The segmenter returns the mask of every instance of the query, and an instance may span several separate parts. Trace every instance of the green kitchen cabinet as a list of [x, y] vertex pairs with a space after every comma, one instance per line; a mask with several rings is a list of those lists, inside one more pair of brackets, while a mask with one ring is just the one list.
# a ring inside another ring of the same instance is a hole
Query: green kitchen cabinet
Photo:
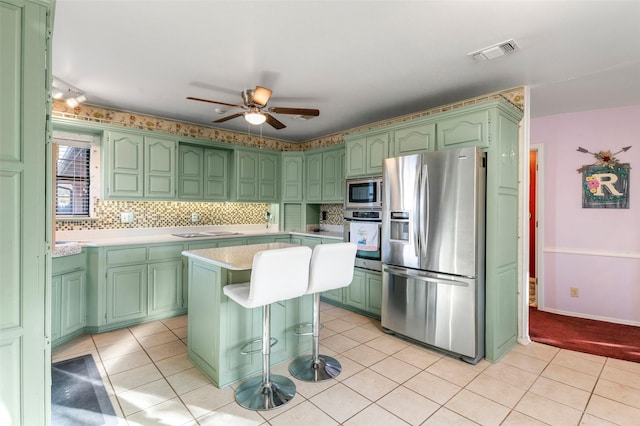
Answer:
[[312, 203], [318, 203], [322, 202], [322, 173], [323, 171], [322, 152], [307, 154], [305, 157], [306, 169], [305, 184], [306, 182], [305, 201]]
[[171, 200], [176, 198], [176, 148], [177, 144], [176, 140], [146, 136], [135, 132], [105, 131], [105, 141], [103, 167], [103, 174], [106, 184], [104, 194], [105, 198], [118, 199], [140, 199]]
[[306, 190], [304, 199], [308, 203], [338, 203], [343, 201], [344, 183], [344, 161], [345, 153], [343, 147], [339, 147], [311, 153], [305, 155], [305, 159], [306, 171], [305, 175], [306, 181]]
[[434, 151], [436, 146], [436, 126], [434, 121], [420, 122], [405, 125], [394, 129], [389, 151], [389, 157], [395, 157], [420, 153], [428, 151]]
[[228, 151], [217, 149], [206, 148], [184, 144], [179, 144], [178, 153], [178, 199], [183, 200], [224, 201], [228, 200], [229, 182]]
[[278, 201], [279, 193], [279, 156], [275, 152], [274, 154], [237, 149], [235, 152], [234, 172], [235, 178], [235, 198], [238, 201], [249, 202], [274, 202]]
[[322, 203], [338, 203], [343, 201], [344, 197], [344, 164], [345, 152], [343, 148], [323, 152], [322, 161]]
[[448, 118], [439, 118], [437, 124], [437, 148], [438, 150], [471, 146], [477, 146], [485, 148], [489, 147], [490, 143], [490, 130], [491, 116], [495, 112], [490, 109], [483, 108], [479, 110], [471, 112], [464, 110], [463, 112], [457, 111]]
[[173, 312], [183, 307], [183, 263], [181, 259], [173, 261], [149, 264], [147, 273], [148, 279], [149, 304], [148, 309], [149, 316], [165, 312]]
[[366, 273], [360, 269], [355, 269], [354, 272], [353, 279], [350, 285], [344, 288], [344, 303], [351, 307], [364, 311], [366, 306]]
[[374, 176], [382, 174], [382, 161], [389, 156], [389, 141], [390, 135], [388, 131], [369, 133], [360, 133], [356, 135], [345, 136], [345, 148], [346, 152], [345, 167], [345, 175], [347, 178], [365, 176]]
[[[198, 259], [189, 258], [188, 279], [189, 292], [191, 296], [189, 302], [188, 359], [220, 388], [249, 376], [259, 374], [262, 367], [262, 355], [259, 351], [245, 355], [240, 354], [241, 349], [247, 345], [247, 349], [260, 349], [260, 343], [249, 344], [262, 336], [262, 308], [247, 309], [236, 303], [224, 295], [223, 287], [228, 284], [250, 281], [250, 271], [231, 271]], [[299, 324], [310, 322], [312, 313], [312, 297], [309, 295], [271, 304], [271, 332], [277, 343], [271, 348], [271, 363], [279, 363], [293, 358], [300, 354], [308, 351], [311, 344], [310, 337], [295, 335], [293, 331]]]
[[369, 316], [380, 320], [382, 300], [382, 280], [380, 272], [355, 267], [353, 280], [348, 286], [341, 288], [328, 291], [322, 293], [321, 298], [328, 302], [347, 309]]
[[106, 133], [106, 148], [104, 151], [104, 158], [106, 185], [106, 192], [105, 197], [110, 198], [142, 198], [144, 195], [144, 137], [138, 134], [110, 131]]
[[382, 309], [382, 277], [380, 272], [367, 271], [366, 276], [366, 287], [365, 310], [377, 317], [380, 317]]
[[51, 326], [52, 330], [51, 337], [53, 347], [81, 334], [86, 323], [86, 253], [54, 258], [52, 262], [51, 313]]
[[186, 313], [186, 294], [184, 278], [182, 252], [185, 248], [184, 244], [174, 244], [159, 243], [144, 245], [128, 245], [87, 248], [88, 263], [87, 278], [87, 321], [85, 329], [88, 332], [102, 332], [156, 319], [164, 318]]
[[106, 284], [106, 324], [144, 319], [147, 315], [148, 302], [147, 297], [148, 292], [147, 277], [147, 265], [133, 265], [129, 266], [116, 267], [107, 269]]
[[305, 158], [303, 153], [287, 153], [283, 153], [281, 158], [282, 164], [282, 193], [281, 202], [299, 202], [303, 201], [304, 175], [304, 162]]
[[145, 198], [160, 199], [174, 199], [176, 194], [175, 188], [176, 182], [176, 141], [165, 139], [145, 137], [144, 146], [144, 194]]
[[2, 425], [47, 425], [50, 408], [50, 313], [51, 252], [49, 248], [52, 211], [52, 186], [50, 181], [52, 160], [49, 139], [51, 109], [50, 100], [51, 86], [51, 37], [53, 14], [53, 1], [1, 0], [0, 5], [0, 41], [2, 54], [0, 78], [0, 192], [2, 199], [0, 206], [0, 270], [2, 275], [0, 289], [0, 417]]

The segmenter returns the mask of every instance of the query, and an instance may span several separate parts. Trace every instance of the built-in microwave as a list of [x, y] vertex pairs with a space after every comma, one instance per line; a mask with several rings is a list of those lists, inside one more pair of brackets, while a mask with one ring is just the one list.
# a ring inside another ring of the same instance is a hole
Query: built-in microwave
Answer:
[[349, 179], [345, 180], [344, 209], [382, 209], [382, 177], [378, 176], [379, 177], [359, 178]]

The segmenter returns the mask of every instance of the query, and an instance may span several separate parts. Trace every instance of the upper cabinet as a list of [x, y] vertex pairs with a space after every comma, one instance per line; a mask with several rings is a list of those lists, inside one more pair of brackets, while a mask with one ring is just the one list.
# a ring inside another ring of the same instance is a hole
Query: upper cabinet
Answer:
[[237, 201], [250, 202], [277, 202], [279, 194], [278, 188], [279, 184], [279, 154], [275, 153], [258, 152], [239, 149], [235, 151], [234, 170], [234, 182], [235, 198]]
[[490, 117], [492, 110], [483, 110], [462, 114], [455, 114], [449, 118], [444, 118], [438, 121], [437, 149], [440, 150], [450, 148], [460, 148], [468, 146], [478, 146], [486, 148], [490, 143], [490, 135], [489, 131]]
[[345, 169], [345, 176], [350, 177], [382, 175], [382, 161], [388, 157], [389, 149], [389, 140], [390, 134], [387, 130], [382, 132], [370, 133], [365, 135], [361, 134], [345, 137], [345, 148], [346, 152]]
[[182, 200], [227, 201], [228, 197], [229, 186], [228, 181], [228, 151], [181, 144], [178, 151], [178, 198]]
[[420, 122], [415, 124], [405, 125], [394, 130], [391, 145], [389, 151], [389, 157], [395, 157], [429, 151], [435, 150], [436, 128], [435, 122]]
[[176, 140], [144, 136], [133, 133], [107, 131], [104, 161], [105, 191], [105, 198], [129, 199], [127, 198], [170, 199], [175, 199], [176, 163]]
[[306, 174], [305, 172], [306, 184], [305, 201], [309, 203], [339, 203], [343, 201], [344, 164], [345, 153], [344, 149], [341, 147], [305, 154]]
[[281, 158], [282, 164], [282, 191], [281, 202], [301, 202], [303, 199], [303, 194], [304, 180], [303, 176], [304, 168], [304, 153], [287, 153], [283, 153]]

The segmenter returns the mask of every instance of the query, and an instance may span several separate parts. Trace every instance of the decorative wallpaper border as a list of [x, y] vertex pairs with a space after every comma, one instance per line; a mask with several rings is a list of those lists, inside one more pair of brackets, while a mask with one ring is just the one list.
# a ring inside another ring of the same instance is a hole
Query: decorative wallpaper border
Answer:
[[224, 130], [217, 128], [124, 111], [115, 110], [88, 104], [81, 104], [74, 108], [69, 107], [64, 101], [54, 100], [52, 108], [52, 116], [94, 122], [163, 133], [184, 137], [189, 137], [250, 147], [261, 147], [277, 151], [303, 151], [342, 144], [344, 135], [390, 125], [496, 99], [504, 99], [520, 110], [524, 110], [524, 85], [513, 88], [504, 90], [426, 110], [387, 120], [371, 123], [367, 125], [303, 142], [297, 143]]

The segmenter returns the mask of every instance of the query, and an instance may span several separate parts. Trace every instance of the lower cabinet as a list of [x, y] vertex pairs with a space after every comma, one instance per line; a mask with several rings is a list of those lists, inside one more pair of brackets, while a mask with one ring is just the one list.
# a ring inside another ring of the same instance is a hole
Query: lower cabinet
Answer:
[[109, 247], [87, 248], [89, 263], [87, 299], [87, 315], [86, 332], [101, 332], [119, 328], [151, 320], [169, 317], [186, 313], [186, 292], [183, 274], [184, 267], [181, 253], [185, 248], [185, 244], [155, 244], [151, 245], [133, 245]]
[[86, 323], [86, 255], [83, 253], [76, 255], [54, 258], [52, 263], [53, 273], [51, 284], [51, 338], [53, 347], [82, 333]]
[[321, 295], [322, 300], [375, 318], [380, 319], [381, 312], [382, 290], [382, 280], [380, 272], [357, 268], [355, 268], [353, 281], [350, 285], [346, 287], [325, 292]]

